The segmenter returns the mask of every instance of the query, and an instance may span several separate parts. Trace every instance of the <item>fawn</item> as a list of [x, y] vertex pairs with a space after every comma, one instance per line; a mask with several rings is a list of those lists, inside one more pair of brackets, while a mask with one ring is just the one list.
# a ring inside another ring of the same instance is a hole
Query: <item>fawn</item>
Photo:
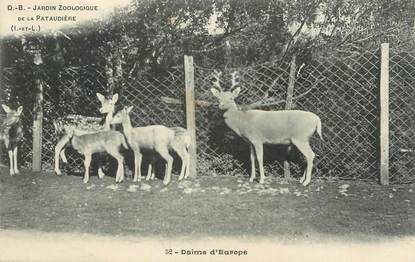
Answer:
[[[53, 123], [55, 127], [56, 133], [62, 136], [58, 142], [55, 147], [55, 172], [57, 175], [61, 175], [59, 164], [60, 157], [64, 163], [67, 163], [67, 159], [65, 153], [65, 146], [67, 146], [72, 136], [77, 136], [96, 132], [106, 130], [110, 130], [110, 123], [112, 119], [115, 109], [115, 105], [118, 100], [118, 94], [113, 95], [112, 99], [106, 99], [101, 93], [95, 93], [101, 103], [100, 114], [106, 114], [105, 121], [103, 125], [101, 123], [101, 118], [83, 116], [81, 115], [68, 115], [57, 120], [54, 120]], [[104, 175], [104, 172], [102, 171], [102, 167], [99, 167], [98, 171], [98, 175], [101, 179]]]
[[89, 179], [89, 169], [93, 153], [102, 153], [106, 152], [112, 156], [117, 160], [118, 164], [115, 182], [122, 182], [124, 179], [124, 165], [123, 163], [124, 159], [120, 151], [122, 145], [126, 149], [128, 149], [128, 146], [123, 134], [117, 131], [111, 130], [98, 131], [98, 132], [75, 136], [73, 130], [68, 132], [68, 134], [71, 138], [71, 143], [74, 149], [80, 153], [85, 156], [84, 163], [85, 170], [83, 182], [87, 183]]
[[141, 150], [145, 149], [157, 152], [166, 162], [165, 174], [163, 183], [166, 185], [170, 183], [173, 160], [172, 156], [168, 152], [174, 138], [174, 131], [162, 125], [156, 125], [141, 127], [132, 127], [131, 120], [129, 115], [133, 107], [131, 105], [130, 107], [126, 107], [115, 114], [111, 123], [114, 124], [122, 124], [124, 134], [130, 147], [134, 153], [134, 177], [133, 181], [136, 182], [141, 180], [141, 169], [142, 155]]
[[[188, 151], [191, 143], [191, 139], [190, 134], [185, 128], [179, 127], [170, 127], [170, 129], [174, 131], [174, 138], [170, 146], [173, 151], [175, 151], [181, 160], [182, 161], [181, 170], [178, 180], [180, 181], [183, 179], [187, 178], [189, 174], [190, 156]], [[146, 178], [146, 180], [153, 180], [155, 177], [154, 168], [155, 162], [155, 158], [153, 157], [151, 162], [150, 162]]]

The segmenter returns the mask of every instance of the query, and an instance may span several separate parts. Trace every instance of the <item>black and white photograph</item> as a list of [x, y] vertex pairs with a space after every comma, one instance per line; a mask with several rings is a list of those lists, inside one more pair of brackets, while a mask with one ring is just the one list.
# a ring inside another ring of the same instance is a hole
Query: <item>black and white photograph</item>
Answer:
[[0, 261], [311, 261], [415, 261], [415, 2], [410, 0], [172, 0], [0, 0]]

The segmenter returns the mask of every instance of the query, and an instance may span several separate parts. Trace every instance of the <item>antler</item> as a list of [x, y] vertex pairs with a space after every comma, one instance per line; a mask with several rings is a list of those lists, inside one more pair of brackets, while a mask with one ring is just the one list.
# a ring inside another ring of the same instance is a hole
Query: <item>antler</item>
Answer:
[[235, 71], [231, 73], [232, 79], [232, 85], [230, 89], [232, 90], [235, 86], [239, 85], [239, 72], [237, 71]]
[[220, 77], [222, 74], [223, 73], [215, 69], [213, 73], [212, 72], [212, 76], [216, 79], [213, 81], [213, 85], [217, 87], [220, 91], [223, 91], [220, 85]]

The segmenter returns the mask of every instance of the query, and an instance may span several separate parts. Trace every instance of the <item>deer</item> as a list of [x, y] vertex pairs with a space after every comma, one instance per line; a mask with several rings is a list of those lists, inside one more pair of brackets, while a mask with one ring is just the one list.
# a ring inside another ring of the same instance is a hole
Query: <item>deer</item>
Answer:
[[84, 155], [84, 163], [85, 171], [83, 181], [86, 184], [89, 180], [89, 169], [93, 153], [102, 153], [106, 152], [116, 159], [118, 163], [116, 176], [115, 183], [122, 182], [124, 179], [124, 157], [120, 152], [121, 146], [127, 149], [129, 148], [125, 139], [124, 135], [120, 132], [113, 130], [106, 130], [80, 135], [74, 135], [75, 129], [71, 129], [68, 133], [70, 137], [73, 148], [79, 152], [80, 154]]
[[125, 107], [114, 115], [111, 124], [122, 124], [124, 134], [127, 140], [129, 147], [133, 150], [134, 156], [134, 175], [133, 182], [141, 181], [141, 176], [142, 150], [149, 150], [157, 152], [163, 159], [166, 163], [165, 168], [165, 175], [163, 181], [163, 185], [167, 185], [171, 182], [171, 177], [173, 158], [168, 152], [174, 138], [174, 131], [163, 125], [153, 125], [141, 127], [132, 127], [130, 114], [134, 106], [129, 107]]
[[316, 131], [322, 141], [322, 126], [320, 118], [315, 114], [308, 111], [292, 110], [267, 111], [254, 109], [248, 110], [240, 110], [234, 99], [240, 94], [241, 88], [236, 80], [236, 74], [232, 74], [232, 85], [229, 91], [223, 91], [219, 81], [221, 73], [217, 72], [214, 73], [215, 79], [213, 83], [214, 87], [210, 89], [211, 93], [216, 97], [219, 103], [218, 108], [224, 111], [223, 115], [226, 125], [239, 136], [249, 143], [250, 147], [251, 174], [249, 181], [253, 182], [255, 178], [255, 158], [258, 162], [260, 175], [259, 182], [260, 184], [264, 183], [265, 177], [263, 163], [263, 145], [268, 144], [295, 145], [305, 158], [307, 165], [300, 182], [303, 186], [307, 186], [311, 181], [313, 162], [315, 154], [310, 146], [310, 138]]
[[[101, 104], [100, 113], [102, 114], [106, 114], [105, 121], [103, 125], [99, 122], [103, 121], [99, 118], [77, 115], [68, 115], [53, 122], [57, 135], [62, 135], [55, 147], [55, 155], [54, 159], [55, 163], [55, 172], [57, 175], [61, 175], [59, 164], [60, 158], [65, 163], [67, 163], [67, 159], [65, 153], [65, 147], [69, 144], [71, 137], [106, 130], [110, 130], [111, 126], [110, 125], [115, 109], [115, 105], [118, 100], [118, 94], [114, 94], [111, 99], [107, 99], [101, 94], [96, 92], [96, 95]], [[103, 178], [105, 174], [102, 170], [102, 167], [98, 167], [98, 174], [99, 178]]]
[[18, 110], [13, 110], [8, 106], [2, 103], [2, 107], [6, 114], [6, 118], [2, 122], [0, 128], [0, 140], [3, 140], [6, 148], [8, 150], [10, 171], [8, 173], [12, 176], [20, 173], [18, 167], [18, 160], [17, 156], [18, 152], [18, 145], [23, 139], [23, 135], [22, 126], [20, 120], [21, 115], [23, 111], [23, 107], [21, 106], [16, 109]]
[[[186, 128], [180, 127], [170, 127], [170, 129], [174, 131], [174, 138], [169, 148], [177, 153], [182, 162], [180, 174], [178, 180], [179, 181], [187, 178], [189, 174], [190, 156], [188, 151], [191, 143], [191, 139], [190, 134]], [[155, 159], [153, 158], [149, 165], [147, 174], [146, 179], [147, 181], [151, 179], [152, 181], [155, 177], [155, 173], [154, 171]]]

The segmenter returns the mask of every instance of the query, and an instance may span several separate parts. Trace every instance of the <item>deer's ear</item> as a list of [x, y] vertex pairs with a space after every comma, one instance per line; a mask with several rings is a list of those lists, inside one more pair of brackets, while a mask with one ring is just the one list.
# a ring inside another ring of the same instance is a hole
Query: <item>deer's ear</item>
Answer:
[[11, 110], [7, 105], [3, 104], [2, 103], [2, 107], [7, 114], [11, 112]]
[[18, 115], [20, 116], [23, 110], [23, 106], [19, 106], [21, 107], [18, 107], [17, 112]]
[[119, 96], [118, 97], [118, 93], [117, 93], [113, 95], [112, 100], [112, 101], [114, 105], [118, 100]]
[[220, 91], [216, 90], [218, 89], [212, 88], [210, 90], [215, 97], [219, 97]]
[[101, 94], [100, 93], [96, 93], [96, 95], [100, 102], [103, 103], [105, 101], [105, 97]]
[[236, 98], [239, 94], [241, 90], [241, 89], [239, 86], [235, 88], [232, 92], [233, 99], [234, 98]]
[[131, 106], [127, 108], [126, 111], [128, 113], [130, 113], [132, 111], [133, 107], [134, 106]]

